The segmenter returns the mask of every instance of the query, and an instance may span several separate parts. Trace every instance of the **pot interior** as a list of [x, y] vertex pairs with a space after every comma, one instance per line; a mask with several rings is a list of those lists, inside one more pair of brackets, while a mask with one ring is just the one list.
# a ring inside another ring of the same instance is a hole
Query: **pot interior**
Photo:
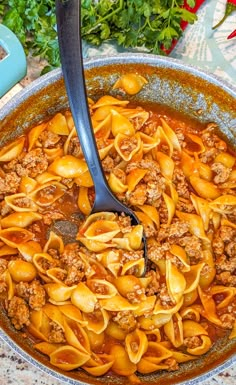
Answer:
[[[149, 55], [132, 55], [126, 59], [124, 55], [117, 56], [119, 57], [89, 61], [85, 64], [86, 74], [86, 80], [88, 95], [96, 100], [101, 96], [108, 93], [116, 96], [120, 93], [115, 90], [111, 91], [112, 86], [121, 75], [130, 72], [138, 72], [148, 80], [148, 84], [137, 95], [129, 97], [130, 102], [153, 103], [161, 105], [176, 112], [187, 115], [201, 124], [213, 122], [218, 124], [218, 133], [236, 149], [236, 92], [217, 79], [212, 77], [193, 68], [184, 66], [177, 61], [160, 58]], [[63, 80], [60, 70], [55, 70], [36, 81], [29, 87], [16, 96], [13, 101], [3, 108], [0, 114], [0, 147], [24, 133], [37, 123], [68, 107], [68, 103]], [[229, 341], [227, 337], [216, 342], [213, 349], [199, 360], [179, 365], [180, 369], [176, 372], [160, 372], [150, 375], [140, 376], [142, 384], [157, 385], [164, 381], [166, 385], [179, 383], [183, 381], [197, 382], [208, 376], [210, 370], [212, 375], [233, 362], [233, 356], [236, 350], [236, 341]], [[72, 384], [127, 384], [127, 378], [106, 376], [99, 378], [94, 378], [82, 371], [62, 372], [51, 366], [45, 356], [34, 350], [29, 339], [24, 340], [19, 332], [16, 332], [5, 315], [4, 309], [1, 307], [0, 322], [3, 331], [0, 336], [26, 359], [55, 377]]]

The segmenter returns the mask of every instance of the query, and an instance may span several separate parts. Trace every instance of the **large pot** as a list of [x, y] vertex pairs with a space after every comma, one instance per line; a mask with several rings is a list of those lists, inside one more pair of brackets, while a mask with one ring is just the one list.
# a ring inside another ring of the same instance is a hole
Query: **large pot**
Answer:
[[[87, 87], [89, 95], [95, 98], [109, 92], [116, 79], [123, 73], [132, 72], [138, 72], [148, 78], [148, 85], [137, 95], [132, 97], [133, 100], [150, 101], [166, 105], [204, 123], [209, 122], [218, 123], [220, 134], [236, 148], [236, 89], [225, 82], [207, 73], [172, 59], [149, 55], [131, 54], [122, 54], [114, 57], [92, 59], [85, 63]], [[0, 147], [23, 133], [38, 122], [64, 108], [68, 104], [61, 71], [58, 69], [43, 76], [21, 92], [0, 111]], [[216, 342], [213, 349], [199, 360], [181, 365], [181, 369], [176, 372], [166, 372], [149, 375], [141, 376], [141, 384], [157, 385], [162, 383], [169, 384], [183, 383], [188, 384], [196, 384], [225, 369], [236, 362], [236, 358], [234, 354], [236, 350], [236, 341], [225, 338]], [[127, 384], [127, 378], [105, 376], [101, 378], [94, 378], [82, 371], [74, 371], [67, 373], [57, 370], [49, 364], [47, 358], [33, 349], [30, 340], [22, 338], [20, 334], [11, 325], [2, 307], [0, 315], [0, 337], [25, 359], [55, 378], [62, 380], [70, 384]]]

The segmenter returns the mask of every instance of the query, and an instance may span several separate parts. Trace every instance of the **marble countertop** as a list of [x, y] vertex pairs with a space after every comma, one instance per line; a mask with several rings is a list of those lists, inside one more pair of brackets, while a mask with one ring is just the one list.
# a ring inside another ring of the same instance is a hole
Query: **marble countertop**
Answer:
[[[225, 6], [225, 0], [207, 0], [198, 12], [198, 21], [192, 26], [188, 26], [183, 36], [178, 43], [170, 56], [177, 58], [187, 63], [193, 64], [199, 67], [211, 72], [236, 85], [236, 38], [231, 41], [227, 41], [226, 37], [235, 29], [235, 14], [228, 18], [227, 22], [217, 31], [213, 33], [211, 27], [221, 16]], [[42, 372], [16, 354], [6, 343], [0, 340], [0, 385], [58, 385], [63, 383], [51, 377], [46, 373]], [[0, 108], [14, 95], [29, 83], [40, 75], [41, 70], [45, 63], [35, 58], [28, 59], [28, 69], [27, 76], [0, 100]], [[201, 381], [201, 385], [236, 385], [236, 368], [232, 367], [205, 381]], [[85, 56], [91, 57], [99, 53], [106, 54], [109, 50], [109, 54], [116, 53], [116, 48], [105, 45], [101, 50], [87, 47], [84, 52]], [[190, 40], [191, 44], [188, 44]]]

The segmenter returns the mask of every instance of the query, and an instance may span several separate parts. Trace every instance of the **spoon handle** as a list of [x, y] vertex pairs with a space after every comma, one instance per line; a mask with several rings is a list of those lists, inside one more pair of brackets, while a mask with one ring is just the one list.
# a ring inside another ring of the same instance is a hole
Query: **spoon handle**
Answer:
[[71, 111], [84, 156], [88, 165], [96, 190], [97, 195], [102, 187], [103, 193], [109, 191], [106, 180], [101, 164], [92, 127], [89, 111], [84, 76], [82, 50], [81, 35], [80, 31], [81, 25], [81, 0], [56, 0], [56, 11], [58, 30], [58, 35], [62, 69]]

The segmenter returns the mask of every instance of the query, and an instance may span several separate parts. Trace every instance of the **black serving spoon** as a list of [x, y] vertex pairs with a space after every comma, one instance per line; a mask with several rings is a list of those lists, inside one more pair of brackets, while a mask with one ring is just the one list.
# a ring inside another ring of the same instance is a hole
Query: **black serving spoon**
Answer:
[[[105, 211], [123, 213], [130, 216], [133, 226], [140, 223], [133, 211], [123, 204], [114, 196], [107, 183], [102, 167], [98, 152], [94, 135], [88, 106], [84, 75], [82, 51], [81, 30], [81, 0], [56, 0], [56, 11], [58, 35], [61, 62], [65, 85], [74, 122], [84, 156], [94, 183], [95, 193], [95, 201], [92, 209], [92, 213]], [[146, 239], [143, 235], [144, 258], [146, 263], [147, 254], [146, 247]]]

